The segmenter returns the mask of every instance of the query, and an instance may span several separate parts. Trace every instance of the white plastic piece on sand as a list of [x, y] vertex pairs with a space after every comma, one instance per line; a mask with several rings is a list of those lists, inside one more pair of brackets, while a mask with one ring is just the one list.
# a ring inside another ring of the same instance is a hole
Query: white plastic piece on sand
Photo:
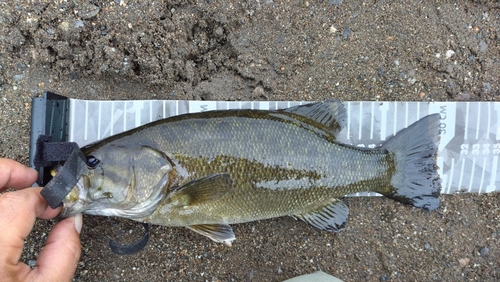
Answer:
[[343, 282], [343, 281], [335, 277], [320, 271], [310, 274], [303, 275], [289, 279], [288, 279], [282, 282]]

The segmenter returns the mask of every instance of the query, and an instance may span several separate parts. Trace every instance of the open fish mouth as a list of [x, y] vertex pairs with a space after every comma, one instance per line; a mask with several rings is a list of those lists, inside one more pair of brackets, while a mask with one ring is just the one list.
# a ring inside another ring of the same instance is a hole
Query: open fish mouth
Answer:
[[85, 208], [89, 203], [88, 195], [88, 191], [85, 187], [84, 180], [85, 182], [85, 177], [82, 176], [77, 183], [70, 192], [63, 200], [63, 209], [60, 215], [63, 217], [68, 217], [73, 216], [85, 210]]
[[[78, 214], [83, 207], [84, 207], [87, 202], [83, 200], [86, 199], [88, 194], [88, 189], [85, 188], [84, 181], [84, 177], [80, 176], [79, 180], [73, 188], [65, 197], [62, 202], [63, 206], [63, 210], [61, 211], [60, 216], [64, 217], [69, 217]], [[54, 178], [62, 170], [63, 166], [59, 165], [51, 169], [50, 173]]]

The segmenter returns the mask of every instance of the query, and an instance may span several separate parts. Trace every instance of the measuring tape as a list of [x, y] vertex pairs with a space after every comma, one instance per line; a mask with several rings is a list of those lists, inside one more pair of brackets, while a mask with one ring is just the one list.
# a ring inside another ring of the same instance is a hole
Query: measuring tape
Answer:
[[[433, 113], [439, 113], [441, 117], [440, 129], [441, 137], [437, 161], [442, 182], [442, 194], [465, 193], [485, 193], [500, 191], [499, 165], [500, 143], [500, 103], [496, 102], [344, 102], [347, 112], [347, 125], [338, 135], [337, 141], [360, 147], [375, 148], [402, 129], [423, 117]], [[239, 109], [277, 110], [310, 102], [235, 102], [213, 101], [155, 100], [100, 101], [69, 99], [68, 141], [75, 142], [82, 146], [103, 138], [131, 129], [156, 120], [180, 114], [216, 110]], [[359, 193], [355, 195], [372, 195], [375, 193]]]

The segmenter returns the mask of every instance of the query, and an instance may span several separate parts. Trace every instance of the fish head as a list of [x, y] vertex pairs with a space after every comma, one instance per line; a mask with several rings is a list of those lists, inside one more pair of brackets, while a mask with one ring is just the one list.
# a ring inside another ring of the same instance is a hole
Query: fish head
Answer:
[[116, 216], [134, 219], [140, 219], [152, 213], [166, 194], [170, 183], [175, 180], [175, 172], [174, 165], [166, 154], [152, 147], [146, 146], [121, 146], [110, 144], [95, 148], [91, 147], [83, 151], [86, 158], [86, 166], [77, 183], [63, 201], [62, 217], [67, 217], [81, 213], [105, 216]]

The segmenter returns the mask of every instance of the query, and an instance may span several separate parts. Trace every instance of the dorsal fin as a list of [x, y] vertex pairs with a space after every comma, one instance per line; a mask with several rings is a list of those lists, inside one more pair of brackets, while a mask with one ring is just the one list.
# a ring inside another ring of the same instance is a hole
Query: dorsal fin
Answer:
[[347, 121], [347, 115], [346, 110], [343, 104], [338, 100], [330, 100], [326, 101], [308, 104], [291, 107], [283, 110], [283, 111], [299, 115], [315, 121], [325, 126], [329, 131], [335, 135], [343, 129], [346, 125]]

